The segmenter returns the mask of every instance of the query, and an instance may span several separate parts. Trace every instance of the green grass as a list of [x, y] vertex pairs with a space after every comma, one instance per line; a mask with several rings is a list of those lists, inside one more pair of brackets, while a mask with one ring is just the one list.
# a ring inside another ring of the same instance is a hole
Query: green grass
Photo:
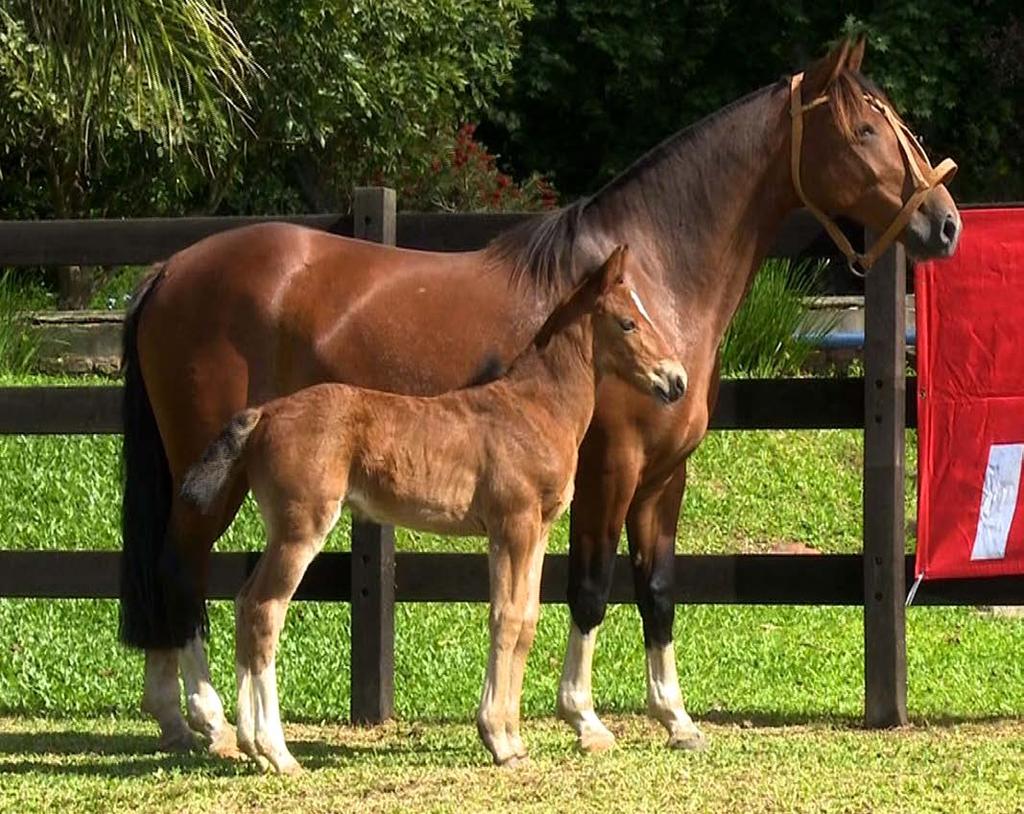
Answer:
[[532, 722], [526, 733], [532, 754], [531, 764], [511, 772], [486, 766], [472, 725], [399, 723], [367, 730], [331, 725], [290, 725], [286, 732], [307, 771], [296, 779], [258, 775], [247, 765], [215, 761], [202, 756], [168, 756], [151, 754], [149, 730], [137, 723], [108, 719], [0, 720], [0, 811], [169, 811], [380, 812], [572, 811], [787, 812], [1005, 812], [1019, 809], [1024, 779], [1024, 729], [1008, 722], [920, 728], [890, 733], [863, 732], [845, 725], [757, 726], [746, 722], [706, 724], [712, 746], [703, 753], [672, 753], [661, 746], [661, 733], [645, 721], [634, 717], [609, 719], [620, 746], [610, 754], [587, 758], [576, 755], [565, 732], [555, 722]]
[[[632, 606], [613, 606], [599, 636], [594, 689], [602, 713], [624, 715], [612, 725], [624, 738], [615, 755], [595, 760], [574, 756], [570, 735], [551, 720], [568, 619], [565, 607], [545, 605], [523, 695], [527, 735], [538, 748], [534, 766], [516, 775], [488, 769], [470, 723], [479, 695], [486, 655], [486, 608], [482, 605], [401, 605], [397, 615], [396, 701], [399, 724], [369, 733], [320, 723], [346, 720], [349, 700], [348, 605], [296, 602], [283, 635], [279, 667], [283, 712], [312, 772], [294, 785], [202, 759], [150, 755], [153, 729], [137, 712], [143, 660], [116, 642], [116, 603], [109, 601], [1, 600], [0, 605], [0, 715], [17, 716], [0, 721], [0, 809], [63, 808], [106, 810], [153, 805], [160, 810], [235, 810], [257, 806], [321, 810], [486, 809], [492, 795], [498, 808], [655, 808], [667, 800], [680, 810], [790, 810], [794, 811], [949, 810], [958, 799], [977, 811], [1010, 809], [1005, 791], [1021, 781], [1021, 729], [987, 721], [1024, 712], [1024, 624], [962, 608], [910, 608], [908, 619], [910, 711], [918, 730], [880, 735], [857, 731], [863, 693], [861, 612], [854, 608], [679, 607], [675, 629], [680, 676], [688, 707], [712, 734], [712, 748], [706, 755], [675, 755], [661, 749], [661, 734], [644, 721], [643, 653], [638, 616]], [[776, 542], [802, 541], [828, 553], [859, 550], [862, 437], [856, 431], [713, 433], [690, 462], [690, 484], [679, 533], [680, 552], [768, 551]], [[118, 546], [118, 439], [107, 437], [0, 437], [0, 542], [5, 548], [114, 549]], [[213, 677], [231, 713], [233, 678], [231, 611], [228, 602], [211, 603]], [[253, 505], [247, 505], [218, 550], [260, 549], [263, 535]], [[399, 531], [399, 550], [485, 551], [482, 540], [451, 540]], [[327, 546], [342, 549], [347, 541], [347, 517]], [[565, 521], [552, 537], [552, 550], [566, 550]]]

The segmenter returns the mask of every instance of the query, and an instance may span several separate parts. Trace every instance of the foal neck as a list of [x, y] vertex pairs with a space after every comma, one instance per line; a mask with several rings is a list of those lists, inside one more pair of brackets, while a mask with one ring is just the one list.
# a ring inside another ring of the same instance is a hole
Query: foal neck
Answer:
[[517, 395], [521, 394], [551, 414], [557, 421], [570, 425], [580, 442], [593, 413], [597, 375], [594, 365], [593, 332], [590, 315], [582, 315], [546, 336], [539, 337], [512, 366], [506, 377], [507, 386]]

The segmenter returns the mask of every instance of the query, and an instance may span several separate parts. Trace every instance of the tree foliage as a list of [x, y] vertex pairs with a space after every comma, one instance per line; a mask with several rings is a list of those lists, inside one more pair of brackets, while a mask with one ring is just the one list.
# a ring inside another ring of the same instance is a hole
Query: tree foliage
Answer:
[[253, 130], [226, 162], [212, 191], [211, 206], [223, 188], [229, 209], [240, 211], [324, 210], [344, 207], [352, 185], [373, 178], [384, 182], [409, 169], [424, 170], [436, 156], [439, 142], [449, 143], [460, 121], [478, 115], [510, 74], [519, 39], [519, 25], [532, 8], [528, 0], [265, 0], [259, 3], [235, 0], [228, 7], [265, 73], [255, 89]]
[[279, 212], [344, 207], [351, 185], [429, 164], [439, 146], [448, 147], [461, 121], [478, 115], [508, 75], [518, 46], [519, 25], [531, 9], [529, 0], [259, 0], [109, 0], [6, 0], [0, 14], [0, 203], [9, 217], [133, 215], [209, 212]]
[[9, 0], [0, 11], [0, 157], [5, 189], [26, 210], [40, 214], [48, 210], [59, 217], [75, 217], [109, 209], [118, 193], [103, 190], [103, 177], [113, 174], [119, 182], [132, 184], [122, 173], [133, 166], [143, 177], [157, 165], [172, 163], [176, 151], [209, 161], [205, 146], [237, 131], [247, 103], [246, 87], [255, 65], [229, 18], [218, 7], [199, 0]]
[[1019, 149], [1024, 135], [1024, 14], [1017, 0], [903, 0], [897, 3], [845, 2], [836, 4], [778, 0], [537, 0], [535, 17], [525, 26], [522, 50], [511, 85], [482, 133], [485, 141], [514, 160], [515, 170], [551, 173], [558, 188], [576, 194], [594, 190], [662, 138], [809, 61], [843, 33], [866, 31], [870, 37], [865, 71], [890, 92], [894, 102], [937, 153], [950, 154], [961, 162], [957, 193], [966, 200], [1024, 198], [1024, 153]]

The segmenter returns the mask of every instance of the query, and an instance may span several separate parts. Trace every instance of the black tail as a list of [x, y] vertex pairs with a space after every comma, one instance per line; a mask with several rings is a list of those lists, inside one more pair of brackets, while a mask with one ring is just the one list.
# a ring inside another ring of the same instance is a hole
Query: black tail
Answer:
[[[200, 629], [205, 630], [205, 613], [202, 602], [199, 603], [199, 618], [181, 619], [178, 610], [184, 604], [195, 609], [195, 598], [184, 603], [167, 595], [180, 590], [163, 576], [168, 570], [164, 544], [168, 528], [172, 495], [172, 480], [166, 454], [141, 372], [137, 344], [139, 318], [148, 298], [163, 277], [163, 266], [158, 266], [139, 285], [124, 322], [122, 368], [124, 378], [123, 405], [124, 434], [122, 456], [123, 501], [122, 506], [122, 548], [120, 583], [120, 639], [128, 646], [151, 649], [179, 648]], [[187, 615], [195, 617], [195, 610]]]
[[182, 482], [181, 493], [185, 500], [205, 513], [221, 493], [245, 447], [248, 438], [261, 418], [261, 410], [257, 408], [243, 410], [236, 414], [217, 437], [208, 446], [199, 462], [188, 470]]

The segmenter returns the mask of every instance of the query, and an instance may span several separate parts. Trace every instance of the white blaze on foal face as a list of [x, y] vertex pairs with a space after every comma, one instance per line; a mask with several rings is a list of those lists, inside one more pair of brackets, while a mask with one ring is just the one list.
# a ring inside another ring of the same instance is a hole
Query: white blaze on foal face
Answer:
[[654, 327], [653, 321], [636, 291], [632, 287], [629, 291], [630, 296], [640, 313], [652, 328]]

